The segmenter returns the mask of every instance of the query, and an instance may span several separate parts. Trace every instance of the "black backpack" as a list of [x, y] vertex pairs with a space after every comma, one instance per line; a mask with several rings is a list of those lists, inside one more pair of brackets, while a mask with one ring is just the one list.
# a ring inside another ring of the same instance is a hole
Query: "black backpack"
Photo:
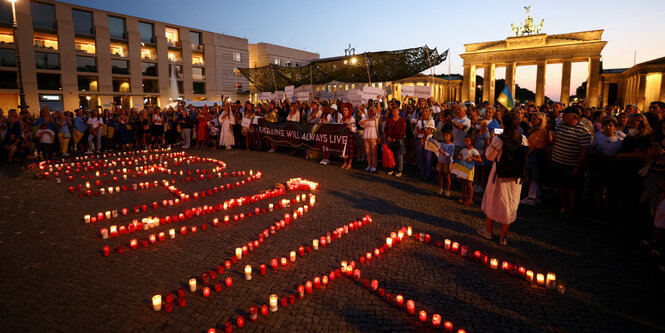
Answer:
[[521, 181], [521, 179], [525, 177], [527, 173], [527, 168], [528, 146], [522, 145], [521, 142], [521, 135], [518, 142], [514, 142], [511, 140], [506, 140], [503, 134], [500, 137], [503, 142], [502, 154], [499, 161], [495, 161], [496, 164], [495, 181], [496, 177], [507, 178], [516, 178], [516, 182]]

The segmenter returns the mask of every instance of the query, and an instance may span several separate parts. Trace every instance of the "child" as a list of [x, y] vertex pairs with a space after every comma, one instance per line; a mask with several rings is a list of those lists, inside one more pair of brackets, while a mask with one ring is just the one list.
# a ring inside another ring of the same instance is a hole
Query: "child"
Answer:
[[[446, 197], [450, 197], [451, 179], [451, 165], [455, 147], [452, 143], [452, 132], [445, 132], [441, 135], [443, 140], [440, 144], [439, 152], [438, 157], [438, 162], [436, 168], [438, 172], [438, 178], [440, 189], [438, 194]], [[446, 187], [444, 191], [444, 185], [443, 181], [445, 177], [446, 183]]]
[[52, 160], [53, 158], [52, 141], [52, 137], [56, 134], [52, 130], [48, 129], [47, 123], [42, 123], [39, 130], [37, 130], [36, 135], [39, 139], [40, 147], [42, 151], [44, 160]]
[[479, 173], [476, 177], [476, 183], [473, 187], [474, 192], [478, 193], [482, 193], [486, 184], [488, 174], [487, 165], [488, 165], [487, 160], [483, 158], [486, 146], [489, 146], [491, 137], [488, 126], [488, 120], [480, 120], [476, 126], [477, 130], [476, 139], [474, 147], [479, 153], [483, 162], [477, 165]]
[[[615, 182], [613, 178], [617, 174], [615, 158], [621, 147], [623, 142], [623, 138], [617, 135], [617, 127], [618, 123], [614, 117], [605, 117], [601, 123], [601, 127], [602, 131], [595, 134], [592, 144], [590, 170], [592, 177], [592, 181], [594, 196], [594, 202], [597, 209], [606, 209], [610, 207], [616, 193], [618, 189], [614, 186]], [[603, 199], [603, 192], [607, 195]]]
[[[473, 146], [472, 135], [468, 135], [464, 137], [464, 146], [458, 155], [457, 159], [462, 161], [473, 162], [477, 163], [482, 162], [482, 158], [477, 150]], [[461, 179], [462, 187], [462, 196], [459, 201], [461, 203], [465, 205], [473, 205], [473, 181], [475, 173], [474, 174], [475, 165], [468, 174], [467, 179]]]

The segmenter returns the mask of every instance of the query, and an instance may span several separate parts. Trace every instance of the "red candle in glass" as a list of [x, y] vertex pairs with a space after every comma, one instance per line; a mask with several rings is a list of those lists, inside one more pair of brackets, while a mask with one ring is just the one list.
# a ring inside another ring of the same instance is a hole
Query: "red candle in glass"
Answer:
[[165, 234], [164, 232], [160, 232], [158, 235], [159, 242], [160, 241], [164, 241], [165, 239]]
[[265, 264], [261, 264], [260, 267], [260, 275], [264, 276], [266, 273], [266, 266]]
[[185, 298], [183, 297], [179, 297], [178, 299], [178, 303], [179, 307], [184, 307], [186, 304]]
[[298, 295], [299, 298], [303, 298], [304, 296], [305, 291], [305, 287], [303, 285], [299, 285], [297, 289]]
[[260, 311], [262, 316], [267, 316], [269, 308], [268, 309], [268, 305], [265, 305], [265, 304], [261, 306], [261, 310]]
[[271, 266], [273, 270], [277, 270], [278, 264], [278, 263], [277, 259], [272, 259], [271, 262]]
[[206, 286], [207, 287], [204, 287], [202, 291], [203, 291], [203, 296], [205, 297], [209, 297], [210, 295], [210, 288]]
[[475, 251], [474, 252], [473, 256], [475, 260], [480, 260], [481, 256], [481, 252], [477, 250]]
[[305, 252], [305, 250], [303, 246], [300, 246], [298, 250], [299, 254], [299, 256], [302, 256], [300, 257], [304, 256]]
[[453, 332], [453, 324], [451, 322], [447, 321], [444, 324], [444, 332], [451, 333]]
[[313, 281], [314, 287], [315, 289], [319, 289], [321, 285], [321, 281], [320, 277], [315, 277]]
[[231, 267], [231, 262], [230, 260], [226, 260], [225, 263], [225, 268], [228, 269]]
[[235, 256], [231, 257], [231, 263], [235, 264], [236, 262], [237, 264], [237, 258], [238, 257]]
[[217, 282], [214, 284], [214, 288], [216, 292], [221, 292], [222, 288], [222, 286], [221, 282]]
[[419, 320], [422, 322], [426, 322], [427, 320], [427, 312], [423, 310], [422, 309], [419, 313]]
[[518, 269], [518, 272], [521, 277], [524, 277], [526, 274], [526, 269], [523, 267], [521, 265]]
[[249, 310], [249, 315], [250, 321], [254, 322], [257, 321], [258, 317], [258, 307], [254, 306], [251, 306]]
[[172, 303], [174, 299], [174, 297], [173, 293], [168, 293], [165, 298], [167, 304], [168, 303]]
[[226, 285], [227, 287], [231, 287], [232, 285], [232, 279], [233, 278], [230, 277], [226, 278]]
[[103, 249], [103, 255], [105, 256], [109, 256], [110, 254], [110, 246], [104, 246]]
[[379, 283], [378, 280], [372, 280], [371, 283], [371, 290], [376, 291], [378, 288]]
[[502, 271], [507, 272], [509, 271], [510, 267], [510, 263], [506, 262], [508, 261], [503, 261], [502, 264], [502, 268], [501, 266]]
[[399, 307], [403, 307], [404, 301], [404, 299], [402, 295], [397, 295], [395, 299], [396, 303], [397, 306]]
[[280, 299], [280, 303], [282, 307], [286, 307], [288, 303], [288, 299], [287, 296], [282, 296]]
[[432, 325], [435, 327], [439, 327], [441, 323], [441, 318], [439, 314], [433, 314], [432, 317]]
[[237, 326], [240, 328], [244, 327], [245, 319], [243, 316], [238, 316], [237, 319]]
[[412, 300], [408, 300], [407, 303], [407, 313], [410, 314], [414, 314], [415, 310], [415, 302]]
[[156, 242], [156, 238], [155, 234], [150, 234], [149, 236], [149, 240], [151, 244], [154, 244]]
[[370, 280], [365, 278], [364, 280], [363, 278], [363, 287], [365, 288], [369, 288], [370, 284]]
[[451, 251], [453, 252], [457, 252], [459, 248], [459, 243], [457, 242], [453, 242], [452, 244]]
[[182, 288], [178, 288], [177, 293], [179, 298], [184, 298], [185, 294], [185, 289], [181, 287]]
[[226, 323], [225, 321], [225, 332], [227, 333], [231, 333], [233, 328], [232, 326], [232, 322], [231, 321], [227, 321]]
[[184, 227], [181, 227], [181, 232], [180, 230], [181, 235], [186, 235], [187, 231], [187, 230], [186, 226], [182, 226]]
[[291, 294], [288, 296], [288, 300], [290, 304], [294, 304], [296, 299], [294, 294]]
[[305, 290], [307, 294], [312, 294], [312, 283], [311, 281], [307, 281], [305, 285]]
[[131, 239], [130, 242], [130, 248], [132, 249], [136, 249], [138, 244], [137, 239]]
[[353, 269], [353, 276], [355, 281], [360, 281], [361, 275], [361, 273], [359, 269], [355, 269], [354, 271]]

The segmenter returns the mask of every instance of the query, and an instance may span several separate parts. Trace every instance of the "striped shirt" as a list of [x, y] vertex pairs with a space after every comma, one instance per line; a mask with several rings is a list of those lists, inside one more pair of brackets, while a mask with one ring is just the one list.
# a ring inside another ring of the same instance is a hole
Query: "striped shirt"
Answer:
[[574, 126], [569, 126], [562, 123], [561, 125], [557, 126], [555, 134], [555, 142], [552, 153], [552, 160], [560, 164], [573, 166], [577, 164], [583, 149], [591, 147], [591, 135], [588, 129], [584, 124], [580, 123]]

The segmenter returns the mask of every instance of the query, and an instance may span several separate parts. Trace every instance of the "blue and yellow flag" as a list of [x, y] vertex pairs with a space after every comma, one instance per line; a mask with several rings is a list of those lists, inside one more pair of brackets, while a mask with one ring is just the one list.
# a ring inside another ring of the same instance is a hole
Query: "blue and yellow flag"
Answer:
[[509, 86], [505, 85], [501, 93], [497, 99], [497, 101], [506, 107], [506, 109], [511, 110], [514, 106], [514, 102]]

